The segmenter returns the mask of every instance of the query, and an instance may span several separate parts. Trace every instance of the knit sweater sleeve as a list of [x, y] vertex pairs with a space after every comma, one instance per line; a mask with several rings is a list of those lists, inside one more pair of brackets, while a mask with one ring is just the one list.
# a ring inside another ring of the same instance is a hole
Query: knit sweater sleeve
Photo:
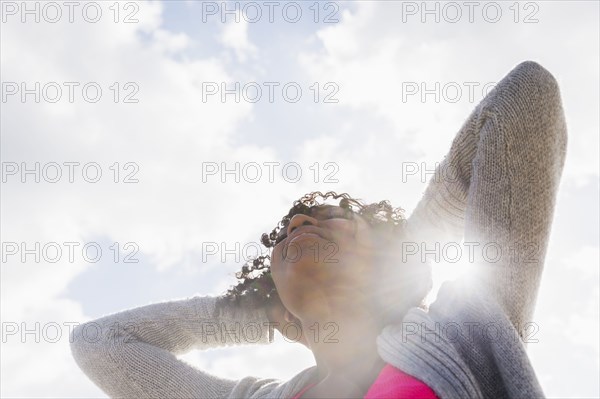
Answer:
[[552, 221], [557, 190], [564, 165], [567, 141], [567, 129], [558, 84], [550, 72], [534, 61], [527, 61], [519, 64], [488, 93], [466, 120], [453, 141], [449, 152], [437, 168], [424, 193], [407, 224], [417, 239], [430, 247], [450, 242], [458, 243], [465, 238], [461, 261], [475, 263], [471, 277], [477, 285], [502, 306], [510, 320], [517, 328], [532, 317], [543, 266]]
[[165, 398], [222, 398], [230, 396], [234, 392], [235, 396], [250, 397], [260, 389], [264, 391], [277, 385], [274, 379], [259, 379], [251, 376], [238, 381], [217, 377], [191, 366], [175, 356], [195, 349], [207, 349], [239, 344], [268, 343], [273, 341], [273, 330], [264, 310], [244, 311], [228, 304], [219, 317], [212, 317], [217, 297], [195, 297], [151, 304], [119, 312], [79, 325], [72, 331], [70, 339], [72, 354], [78, 365], [92, 381], [111, 397], [144, 398], [148, 397]]

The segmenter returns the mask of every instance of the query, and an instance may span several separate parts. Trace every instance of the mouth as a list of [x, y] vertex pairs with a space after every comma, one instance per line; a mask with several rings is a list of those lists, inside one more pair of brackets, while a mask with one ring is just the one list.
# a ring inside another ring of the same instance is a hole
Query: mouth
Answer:
[[322, 247], [322, 240], [327, 240], [328, 242], [332, 242], [328, 231], [312, 225], [303, 225], [294, 229], [292, 233], [287, 237], [285, 239], [285, 243], [282, 249], [282, 258], [290, 262], [296, 262], [303, 258], [303, 252], [305, 252], [302, 248], [306, 245], [312, 245], [308, 248], [313, 248], [313, 250], [306, 252], [314, 254], [315, 249], [312, 246], [315, 241], [321, 241], [318, 245]]
[[306, 238], [310, 237], [315, 238], [319, 238], [323, 239], [324, 238], [320, 232], [319, 232], [317, 227], [313, 226], [300, 226], [291, 233], [288, 238], [288, 245], [293, 242]]
[[301, 233], [296, 235], [292, 237], [288, 243], [289, 244], [307, 238], [311, 237], [316, 238], [324, 238], [319, 235], [315, 233], [309, 232], [303, 232]]
[[282, 257], [289, 262], [296, 263], [303, 257], [302, 254], [306, 245], [310, 245], [311, 249], [316, 240], [323, 240], [323, 237], [319, 234], [309, 229], [299, 228], [291, 234], [286, 241], [286, 243], [282, 250]]

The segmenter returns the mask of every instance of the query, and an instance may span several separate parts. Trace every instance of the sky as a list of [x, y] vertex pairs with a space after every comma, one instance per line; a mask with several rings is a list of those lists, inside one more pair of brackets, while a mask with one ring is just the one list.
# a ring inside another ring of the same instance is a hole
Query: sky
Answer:
[[[1, 1], [0, 47], [2, 184], [0, 197], [2, 255], [0, 292], [2, 329], [0, 397], [107, 397], [76, 366], [69, 349], [68, 326], [149, 303], [201, 295], [219, 295], [232, 284], [245, 254], [252, 253], [263, 232], [270, 231], [297, 198], [313, 190], [347, 192], [368, 202], [386, 199], [410, 213], [425, 189], [429, 171], [443, 158], [460, 126], [489, 89], [519, 63], [531, 59], [549, 70], [559, 83], [570, 137], [535, 314], [538, 342], [527, 346], [531, 361], [547, 397], [599, 397], [599, 114], [599, 4], [593, 1], [480, 2], [471, 10], [462, 2], [416, 2], [384, 1], [338, 2], [277, 2], [273, 10], [264, 2], [247, 3], [184, 1], [154, 2], [76, 2], [74, 8], [31, 1], [27, 13], [21, 2]], [[180, 358], [211, 373], [232, 379], [252, 375], [287, 379], [315, 363], [309, 351], [278, 336], [274, 344], [190, 352]], [[461, 273], [461, 269], [444, 263], [434, 267], [436, 285]], [[419, 173], [407, 174], [406, 164], [417, 168]]]

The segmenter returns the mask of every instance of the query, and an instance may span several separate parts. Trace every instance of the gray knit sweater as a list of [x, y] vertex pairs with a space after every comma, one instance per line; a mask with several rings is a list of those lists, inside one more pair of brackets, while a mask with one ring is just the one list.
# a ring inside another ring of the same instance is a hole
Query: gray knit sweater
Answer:
[[[402, 321], [384, 328], [377, 339], [378, 352], [383, 360], [426, 383], [441, 398], [531, 398], [544, 396], [526, 352], [526, 342], [534, 338], [537, 327], [531, 320], [539, 286], [553, 214], [556, 194], [564, 163], [567, 140], [566, 125], [557, 81], [546, 69], [531, 60], [517, 66], [482, 100], [463, 124], [407, 224], [416, 241], [432, 248], [438, 243], [465, 241], [474, 251], [460, 260], [474, 263], [474, 270], [467, 278], [443, 283], [435, 302], [426, 310], [411, 308]], [[263, 309], [251, 312], [230, 308], [217, 320], [212, 317], [216, 297], [197, 297], [152, 304], [106, 316], [79, 326], [71, 333], [71, 349], [76, 362], [92, 381], [111, 397], [198, 398], [290, 398], [316, 379], [316, 365], [304, 370], [288, 381], [250, 377], [235, 381], [217, 377], [178, 360], [175, 356], [196, 349], [204, 349], [246, 343], [265, 344], [273, 341], [273, 331]]]

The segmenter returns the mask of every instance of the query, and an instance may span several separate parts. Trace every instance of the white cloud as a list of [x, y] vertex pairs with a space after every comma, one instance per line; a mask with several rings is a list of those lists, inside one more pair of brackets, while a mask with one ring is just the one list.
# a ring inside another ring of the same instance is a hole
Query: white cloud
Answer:
[[[222, 34], [220, 40], [223, 45], [233, 50], [239, 62], [244, 63], [250, 58], [255, 58], [258, 54], [258, 47], [251, 42], [248, 37], [248, 30], [249, 24], [246, 19], [240, 16], [241, 11], [238, 10], [236, 18], [228, 19], [226, 23], [222, 25]], [[235, 22], [237, 18], [239, 22]]]
[[[227, 234], [234, 240], [241, 241], [247, 232], [241, 230], [231, 235], [231, 227], [241, 219], [256, 225], [265, 209], [249, 213], [239, 207], [239, 186], [218, 183], [202, 184], [201, 165], [203, 161], [248, 161], [260, 158], [275, 159], [273, 151], [252, 146], [231, 148], [228, 137], [250, 113], [251, 105], [202, 101], [202, 82], [231, 80], [225, 67], [216, 58], [176, 61], [170, 57], [186, 48], [190, 39], [184, 34], [173, 34], [161, 28], [161, 3], [141, 3], [137, 24], [114, 24], [108, 17], [95, 24], [21, 24], [17, 20], [2, 25], [2, 81], [26, 82], [30, 88], [36, 83], [67, 82], [96, 82], [103, 88], [103, 98], [96, 104], [85, 102], [77, 90], [74, 104], [66, 101], [67, 91], [58, 104], [11, 101], [2, 104], [2, 161], [35, 163], [98, 162], [106, 178], [96, 184], [84, 183], [79, 174], [76, 184], [66, 184], [66, 168], [61, 183], [20, 184], [17, 177], [2, 186], [2, 237], [4, 242], [27, 242], [30, 249], [37, 242], [85, 242], [103, 235], [114, 242], [136, 241], [142, 254], [154, 260], [160, 269], [166, 269], [185, 259], [185, 254], [198, 249], [199, 244]], [[78, 303], [60, 298], [70, 281], [94, 265], [82, 261], [68, 262], [65, 255], [58, 264], [36, 263], [30, 255], [23, 264], [16, 255], [2, 265], [2, 322], [25, 322], [28, 329], [35, 321], [82, 322], [89, 318]], [[2, 396], [98, 396], [99, 390], [79, 371], [71, 356], [65, 331], [59, 343], [35, 343], [34, 336], [27, 336], [24, 344], [15, 337], [2, 344]], [[114, 184], [109, 167], [115, 163], [135, 162], [139, 167], [138, 184]], [[113, 103], [110, 87], [115, 82], [121, 83], [121, 98], [130, 91], [124, 88], [124, 82], [134, 82], [139, 88], [136, 104]], [[31, 379], [32, 366], [41, 378]], [[266, 186], [274, 195], [277, 188]], [[103, 256], [112, 256], [107, 247]], [[70, 386], [56, 381], [74, 382]], [[109, 295], [111, 287], [103, 288]]]
[[[557, 254], [551, 248], [543, 275], [538, 298], [538, 302], [534, 320], [538, 327], [531, 337], [539, 342], [528, 345], [531, 362], [534, 366], [547, 395], [551, 397], [597, 397], [600, 350], [597, 337], [600, 333], [598, 314], [600, 314], [598, 283], [600, 276], [598, 268], [600, 257], [597, 247], [584, 246], [578, 249], [573, 249], [571, 254]], [[573, 368], [574, 363], [579, 367]]]
[[[346, 11], [341, 23], [321, 29], [316, 34], [323, 46], [320, 51], [301, 53], [298, 59], [315, 80], [335, 81], [340, 87], [340, 104], [364, 111], [372, 110], [391, 121], [396, 133], [417, 149], [425, 149], [436, 161], [444, 155], [452, 138], [470, 111], [485, 94], [484, 84], [496, 82], [520, 62], [531, 59], [539, 62], [555, 75], [560, 85], [571, 135], [565, 175], [570, 178], [583, 174], [597, 175], [599, 167], [597, 154], [599, 129], [596, 110], [600, 107], [597, 89], [599, 84], [597, 50], [600, 45], [598, 37], [598, 20], [592, 17], [598, 10], [598, 5], [585, 2], [566, 3], [558, 2], [537, 3], [539, 8], [535, 15], [539, 23], [514, 23], [514, 11], [504, 4], [502, 19], [497, 24], [486, 23], [479, 8], [474, 15], [474, 23], [466, 22], [468, 9], [463, 9], [463, 23], [448, 23], [441, 13], [440, 23], [421, 24], [421, 16], [433, 22], [434, 14], [426, 15], [417, 3], [418, 12], [413, 16], [406, 14], [407, 22], [401, 22], [407, 6], [404, 2], [389, 3], [359, 2], [354, 12]], [[426, 103], [421, 103], [422, 83], [429, 90], [434, 89], [436, 81], [440, 83], [440, 100], [436, 103], [432, 94], [425, 96]], [[474, 99], [469, 101], [469, 88], [465, 82], [476, 82]], [[556, 35], [555, 26], [568, 26], [569, 35]], [[414, 82], [420, 91], [414, 95], [405, 94]], [[527, 8], [519, 17], [523, 18], [534, 10]], [[577, 73], [573, 73], [573, 65], [581, 65]], [[458, 97], [457, 103], [444, 101]], [[453, 87], [461, 89], [459, 98]], [[448, 83], [446, 95], [441, 90]]]

